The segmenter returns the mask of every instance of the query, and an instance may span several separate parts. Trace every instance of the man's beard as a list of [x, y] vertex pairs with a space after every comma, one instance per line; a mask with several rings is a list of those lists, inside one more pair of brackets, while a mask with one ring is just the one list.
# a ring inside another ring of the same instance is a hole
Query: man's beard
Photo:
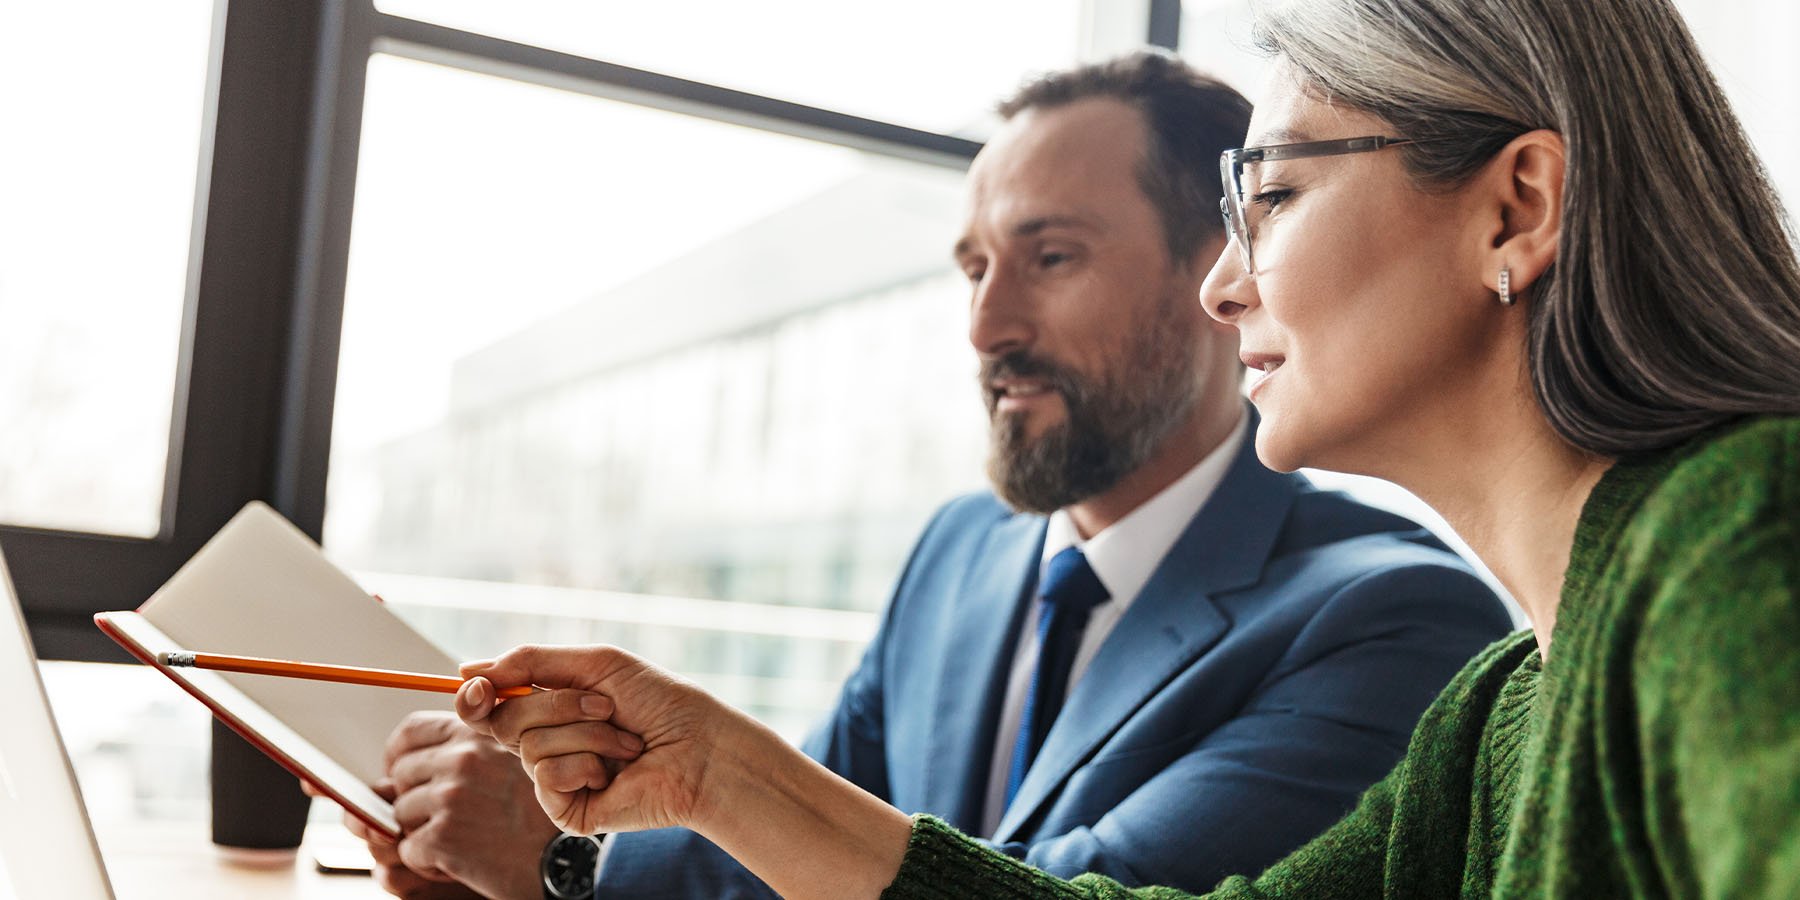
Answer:
[[[1190, 414], [1199, 394], [1193, 332], [1175, 309], [1160, 308], [1152, 319], [1135, 327], [1123, 353], [1098, 377], [1087, 376], [1022, 350], [983, 361], [980, 378], [991, 421], [988, 475], [1000, 498], [1019, 512], [1047, 513], [1103, 493], [1143, 465]], [[1065, 420], [1033, 439], [1027, 437], [1024, 415], [996, 415], [999, 398], [990, 386], [1000, 376], [1040, 377], [1064, 400]]]

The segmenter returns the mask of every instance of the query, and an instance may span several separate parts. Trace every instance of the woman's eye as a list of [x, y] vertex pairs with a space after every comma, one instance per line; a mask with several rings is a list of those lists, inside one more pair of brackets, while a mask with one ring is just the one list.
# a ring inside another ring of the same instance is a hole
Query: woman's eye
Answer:
[[968, 281], [973, 285], [978, 285], [985, 274], [985, 270], [975, 269], [967, 269], [964, 273]]
[[1292, 189], [1274, 189], [1255, 194], [1250, 199], [1251, 203], [1265, 211], [1272, 211], [1294, 193]]

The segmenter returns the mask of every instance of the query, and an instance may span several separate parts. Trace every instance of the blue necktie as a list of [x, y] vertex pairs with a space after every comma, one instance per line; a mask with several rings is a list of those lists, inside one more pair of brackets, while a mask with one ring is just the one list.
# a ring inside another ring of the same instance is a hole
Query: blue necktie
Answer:
[[1110, 596], [1079, 549], [1071, 546], [1057, 553], [1048, 563], [1039, 595], [1037, 664], [1027, 694], [1007, 780], [1005, 802], [1009, 807], [1069, 692], [1069, 677], [1091, 610]]

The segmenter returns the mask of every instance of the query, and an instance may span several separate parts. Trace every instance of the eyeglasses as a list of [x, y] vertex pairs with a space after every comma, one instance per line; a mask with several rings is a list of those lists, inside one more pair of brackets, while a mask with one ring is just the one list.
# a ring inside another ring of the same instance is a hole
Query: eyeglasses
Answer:
[[1224, 190], [1220, 208], [1228, 238], [1237, 247], [1247, 274], [1255, 274], [1253, 251], [1254, 228], [1257, 223], [1246, 210], [1247, 204], [1253, 205], [1262, 195], [1253, 181], [1246, 189], [1245, 171], [1246, 165], [1267, 161], [1378, 151], [1385, 148], [1415, 142], [1411, 139], [1377, 136], [1367, 136], [1345, 139], [1304, 142], [1227, 150], [1221, 154], [1220, 163]]

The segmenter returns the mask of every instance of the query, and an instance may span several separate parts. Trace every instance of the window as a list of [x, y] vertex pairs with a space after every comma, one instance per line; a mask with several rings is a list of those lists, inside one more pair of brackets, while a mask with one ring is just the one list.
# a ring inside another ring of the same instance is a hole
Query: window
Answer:
[[[1726, 3], [1674, 0], [1676, 5], [1726, 92], [1780, 192], [1792, 207], [1800, 193], [1800, 59], [1791, 49], [1791, 36], [1800, 32], [1800, 6], [1775, 0], [1732, 0]], [[1180, 53], [1191, 63], [1215, 74], [1256, 100], [1269, 67], [1268, 61], [1254, 48], [1249, 31], [1251, 0], [1181, 0]]]
[[1800, 6], [1768, 0], [1734, 0], [1724, 3], [1677, 0], [1675, 3], [1724, 89], [1775, 185], [1792, 211], [1800, 200], [1800, 55], [1795, 54], [1787, 37], [1800, 32]]
[[916, 531], [942, 499], [979, 486], [986, 427], [964, 338], [966, 290], [946, 251], [960, 219], [961, 171], [379, 54], [369, 66], [339, 361], [324, 546], [368, 585], [452, 651], [473, 658], [528, 641], [623, 643], [691, 676], [794, 737], [810, 725], [858, 658]]
[[[212, 9], [209, 1], [185, 0], [171, 3], [8, 4], [0, 16], [0, 81], [16, 87], [0, 95], [0, 116], [11, 136], [0, 144], [0, 391], [0, 422], [7, 422], [8, 438], [0, 443], [0, 523], [148, 538], [160, 530], [202, 127]], [[118, 70], [94, 65], [90, 59], [105, 59]]]
[[104, 834], [111, 826], [148, 821], [204, 821], [207, 815], [207, 711], [168, 679], [146, 667], [51, 661], [41, 664], [43, 679], [64, 743], [81, 784], [84, 801], [97, 829]]
[[930, 131], [977, 136], [988, 128], [991, 102], [1014, 89], [1024, 75], [1070, 64], [1080, 48], [1082, 0], [911, 0], [907, 2], [847, 3], [836, 0], [702, 0], [685, 3], [595, 3], [582, 0], [531, 0], [500, 5], [475, 0], [379, 0], [382, 11], [514, 41]]
[[1267, 61], [1253, 45], [1250, 31], [1251, 15], [1251, 0], [1183, 0], [1181, 7], [1179, 53], [1190, 64], [1226, 82], [1253, 101], [1258, 99], [1269, 66]]

